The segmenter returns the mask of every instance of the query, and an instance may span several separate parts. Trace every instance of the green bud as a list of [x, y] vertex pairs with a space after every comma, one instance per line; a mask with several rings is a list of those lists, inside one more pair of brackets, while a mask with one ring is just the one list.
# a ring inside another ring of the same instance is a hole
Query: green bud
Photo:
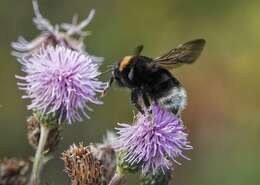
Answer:
[[[29, 117], [27, 120], [27, 136], [29, 144], [34, 148], [37, 149], [38, 146], [41, 133], [41, 123], [38, 119], [36, 114], [33, 114], [35, 115]], [[49, 130], [48, 138], [44, 147], [46, 154], [51, 152], [55, 150], [57, 147], [61, 139], [61, 129], [58, 127], [49, 127], [48, 126]], [[45, 127], [45, 124], [44, 125]]]
[[169, 185], [169, 183], [171, 179], [171, 171], [168, 171], [164, 173], [161, 170], [155, 173], [151, 173], [144, 175], [141, 176], [141, 185]]
[[36, 112], [35, 114], [40, 123], [40, 124], [44, 124], [46, 127], [51, 128], [55, 128], [59, 126], [57, 118], [54, 113], [47, 114], [43, 114], [39, 112]]
[[129, 164], [125, 159], [124, 161], [125, 155], [128, 153], [126, 152], [120, 152], [119, 154], [118, 152], [117, 159], [117, 173], [124, 175], [128, 173], [134, 173], [138, 171], [138, 169], [139, 169], [137, 164]]

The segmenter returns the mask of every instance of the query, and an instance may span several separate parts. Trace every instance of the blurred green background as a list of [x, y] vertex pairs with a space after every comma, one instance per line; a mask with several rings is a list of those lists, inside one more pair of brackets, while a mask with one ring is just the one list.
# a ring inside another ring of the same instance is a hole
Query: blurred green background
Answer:
[[[177, 78], [182, 81], [188, 92], [189, 98], [189, 104], [183, 115], [194, 150], [185, 154], [193, 160], [183, 162], [183, 166], [176, 166], [172, 184], [203, 185], [253, 185], [260, 184], [260, 149], [259, 145], [260, 137], [260, 102], [259, 98], [260, 90], [260, 61], [260, 1], [224, 0], [215, 1], [205, 0], [164, 0], [158, 1], [150, 0], [131, 0], [126, 1], [118, 0], [40, 0], [40, 8], [43, 15], [50, 19], [52, 23], [70, 22], [73, 14], [78, 13], [81, 19], [88, 15], [90, 8], [96, 8], [96, 16], [88, 29], [93, 32], [92, 36], [86, 38], [87, 51], [98, 56], [106, 57], [103, 69], [125, 55], [131, 54], [136, 45], [143, 43], [145, 47], [143, 55], [156, 57], [179, 44], [192, 39], [201, 37], [207, 40], [206, 47], [202, 55], [194, 65], [180, 68], [174, 72]], [[0, 36], [0, 105], [0, 157], [23, 157], [32, 156], [34, 152], [27, 142], [26, 133], [26, 118], [32, 113], [26, 110], [26, 105], [30, 102], [21, 99], [22, 92], [17, 89], [15, 74], [21, 74], [20, 66], [10, 54], [11, 49], [10, 43], [16, 40], [19, 35], [23, 35], [28, 39], [32, 39], [39, 33], [32, 24], [33, 11], [30, 0], [0, 0], [0, 23], [1, 27]], [[113, 130], [117, 122], [130, 122], [132, 118], [132, 107], [129, 101], [129, 91], [114, 87], [105, 98], [103, 106], [93, 106], [95, 111], [90, 113], [91, 119], [65, 127], [63, 131], [63, 139], [55, 156], [56, 158], [45, 166], [43, 182], [48, 182], [55, 185], [69, 184], [69, 180], [63, 171], [63, 162], [59, 158], [61, 152], [68, 148], [70, 144], [82, 141], [86, 144], [99, 141], [107, 129]], [[137, 180], [132, 176], [128, 184], [137, 184]]]

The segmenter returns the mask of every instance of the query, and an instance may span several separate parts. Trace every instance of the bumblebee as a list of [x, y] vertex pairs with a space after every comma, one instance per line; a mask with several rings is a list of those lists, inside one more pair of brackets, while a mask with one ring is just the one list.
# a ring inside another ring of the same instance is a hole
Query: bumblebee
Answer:
[[180, 45], [161, 56], [156, 58], [152, 58], [140, 55], [143, 49], [142, 45], [137, 47], [133, 56], [126, 56], [113, 66], [112, 76], [104, 93], [107, 91], [115, 80], [119, 86], [129, 88], [131, 91], [131, 100], [139, 112], [144, 113], [144, 109], [150, 110], [151, 102], [155, 102], [162, 108], [176, 115], [180, 115], [181, 112], [185, 107], [187, 100], [187, 94], [181, 83], [172, 75], [171, 70], [181, 66], [184, 64], [190, 64], [194, 63], [201, 53], [205, 44], [205, 39], [196, 39]]

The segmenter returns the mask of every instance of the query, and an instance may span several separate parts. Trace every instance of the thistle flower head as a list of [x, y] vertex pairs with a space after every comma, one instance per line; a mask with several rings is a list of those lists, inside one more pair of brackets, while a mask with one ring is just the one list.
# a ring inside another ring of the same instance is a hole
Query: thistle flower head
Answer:
[[164, 110], [155, 104], [152, 104], [152, 116], [148, 112], [144, 115], [141, 114], [137, 115], [136, 123], [134, 125], [124, 124], [119, 124], [120, 128], [117, 128], [119, 136], [118, 141], [115, 145], [118, 151], [125, 151], [126, 155], [125, 154], [124, 160], [130, 164], [130, 165], [137, 164], [141, 167], [143, 173], [151, 172], [155, 172], [161, 169], [163, 171], [172, 167], [172, 162], [177, 162], [176, 159], [179, 156], [186, 158], [183, 154], [183, 150], [188, 150], [192, 148], [189, 144], [187, 139], [187, 135], [184, 131], [184, 126], [181, 120], [175, 116], [171, 113]]
[[[95, 10], [93, 8], [90, 12], [87, 18], [78, 24], [77, 15], [74, 16], [71, 24], [69, 23], [62, 23], [59, 25], [52, 25], [50, 21], [46, 18], [42, 16], [40, 12], [37, 0], [33, 0], [33, 8], [35, 16], [33, 19], [33, 21], [37, 29], [42, 32], [36, 38], [31, 41], [27, 41], [24, 37], [20, 36], [17, 41], [12, 43], [12, 46], [15, 51], [12, 52], [13, 55], [19, 58], [25, 58], [23, 57], [30, 58], [33, 54], [38, 52], [41, 47], [53, 46], [60, 45], [67, 47], [73, 50], [79, 51], [83, 53], [87, 54], [85, 50], [85, 45], [83, 41], [86, 36], [90, 35], [90, 31], [83, 31], [84, 28], [88, 26], [92, 20], [95, 14]], [[102, 62], [104, 58], [100, 57], [91, 56], [93, 60], [98, 63]]]
[[82, 143], [77, 146], [78, 145], [72, 144], [69, 149], [63, 153], [62, 154], [62, 159], [64, 160], [65, 164], [65, 172], [70, 176], [72, 181], [72, 185], [100, 185], [101, 183], [101, 167], [102, 169], [100, 162], [93, 156], [89, 147], [84, 147]]
[[45, 114], [54, 113], [60, 122], [65, 119], [70, 123], [75, 120], [81, 121], [81, 113], [88, 117], [84, 109], [92, 110], [86, 105], [89, 103], [102, 104], [96, 97], [96, 92], [102, 92], [107, 83], [100, 82], [97, 78], [99, 74], [98, 69], [99, 65], [94, 62], [91, 57], [61, 46], [54, 47], [50, 46], [45, 49], [41, 49], [39, 53], [35, 54], [31, 57], [19, 61], [23, 66], [23, 70], [27, 75], [23, 77], [19, 76], [16, 77], [24, 82], [18, 83], [19, 87], [28, 94], [22, 98], [28, 98], [32, 100], [32, 102], [28, 107], [28, 109], [33, 109]]
[[14, 158], [12, 159], [5, 159], [0, 161], [0, 184], [3, 185], [25, 185], [28, 179], [27, 178], [28, 171], [29, 169], [29, 165], [27, 161], [15, 159]]

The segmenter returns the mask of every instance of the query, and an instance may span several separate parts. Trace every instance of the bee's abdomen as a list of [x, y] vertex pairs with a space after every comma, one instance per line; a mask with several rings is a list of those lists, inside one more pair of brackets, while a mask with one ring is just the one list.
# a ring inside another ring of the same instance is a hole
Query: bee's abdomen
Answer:
[[185, 107], [187, 103], [187, 95], [185, 89], [181, 86], [175, 86], [166, 91], [162, 93], [161, 94], [156, 100], [161, 107], [174, 113], [175, 114], [180, 114], [181, 112]]
[[165, 69], [161, 68], [155, 68], [154, 71], [150, 72], [150, 74], [148, 77], [147, 75], [143, 77], [144, 80], [146, 85], [145, 88], [147, 91], [152, 100], [153, 100], [159, 104], [163, 109], [168, 110], [174, 113], [175, 114], [180, 114], [183, 109], [185, 108], [187, 100], [187, 97], [185, 89], [183, 88], [181, 84], [170, 72]]

